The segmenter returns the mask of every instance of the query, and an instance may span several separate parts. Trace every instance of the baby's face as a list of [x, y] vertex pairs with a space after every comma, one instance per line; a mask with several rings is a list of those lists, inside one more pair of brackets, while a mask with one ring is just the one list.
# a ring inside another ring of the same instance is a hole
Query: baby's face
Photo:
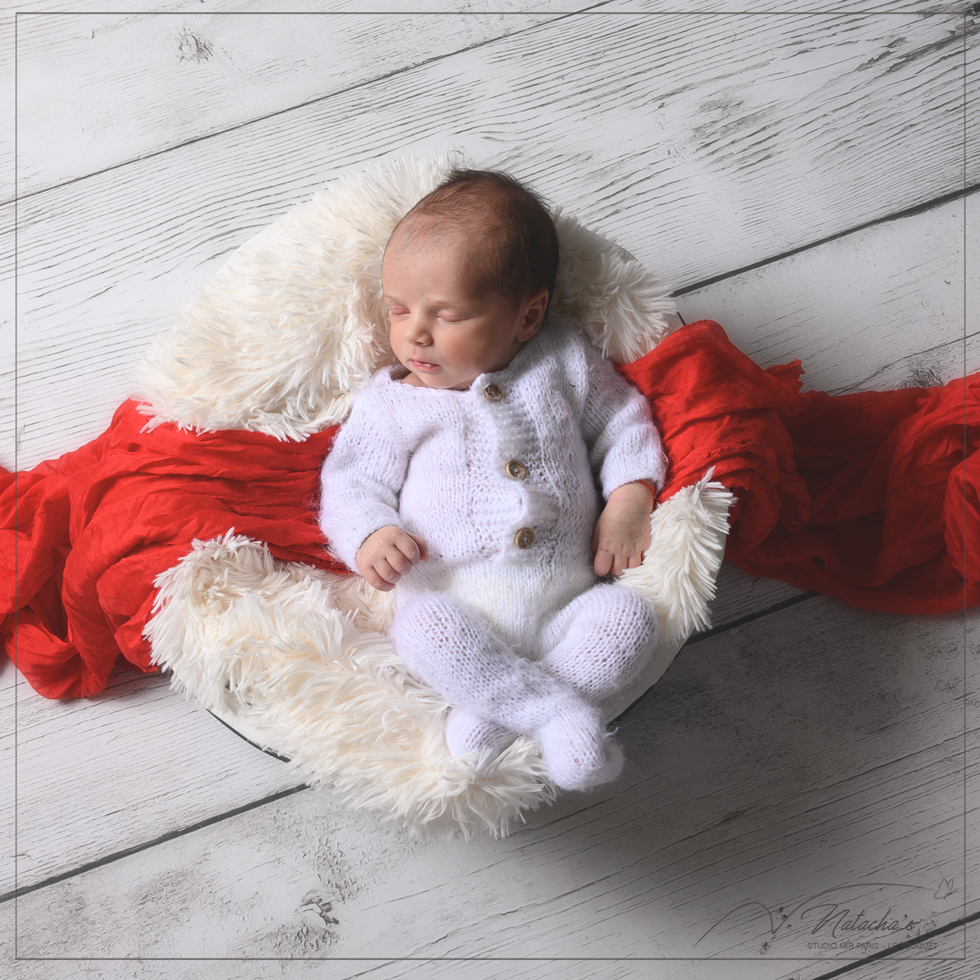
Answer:
[[478, 287], [466, 270], [474, 266], [474, 249], [469, 237], [458, 228], [440, 235], [400, 236], [389, 243], [384, 259], [382, 276], [384, 300], [388, 311], [391, 347], [399, 362], [414, 375], [417, 383], [434, 388], [466, 389], [480, 373], [502, 370], [539, 327], [548, 295], [536, 307], [534, 299], [517, 312], [501, 294]]

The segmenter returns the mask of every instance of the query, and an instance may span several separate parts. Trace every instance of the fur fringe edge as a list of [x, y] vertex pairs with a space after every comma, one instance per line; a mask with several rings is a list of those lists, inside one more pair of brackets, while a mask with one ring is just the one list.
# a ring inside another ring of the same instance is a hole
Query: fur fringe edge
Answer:
[[683, 640], [694, 631], [710, 627], [709, 604], [715, 594], [715, 581], [723, 556], [728, 527], [727, 517], [735, 495], [720, 483], [712, 481], [713, 467], [699, 482], [680, 490], [655, 509], [651, 519], [652, 541], [645, 560], [638, 568], [625, 571], [618, 581], [647, 598], [656, 607], [661, 628], [660, 643], [668, 644]]

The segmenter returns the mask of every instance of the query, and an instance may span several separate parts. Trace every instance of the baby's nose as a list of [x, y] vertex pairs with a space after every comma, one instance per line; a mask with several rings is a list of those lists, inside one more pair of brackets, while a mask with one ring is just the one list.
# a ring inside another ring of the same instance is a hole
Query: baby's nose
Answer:
[[421, 346], [427, 346], [431, 341], [431, 334], [427, 325], [421, 317], [413, 318], [409, 328], [408, 335], [411, 342]]

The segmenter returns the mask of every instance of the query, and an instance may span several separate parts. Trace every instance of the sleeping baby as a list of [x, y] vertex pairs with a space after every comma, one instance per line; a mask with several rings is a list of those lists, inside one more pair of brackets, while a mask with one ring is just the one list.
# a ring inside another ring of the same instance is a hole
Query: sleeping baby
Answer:
[[406, 669], [451, 703], [445, 734], [452, 755], [475, 753], [484, 764], [520, 734], [534, 736], [554, 784], [580, 790], [614, 779], [622, 769], [623, 755], [603, 725], [599, 703], [639, 675], [657, 640], [657, 619], [649, 603], [610, 579], [639, 564], [650, 541], [650, 516], [666, 465], [647, 403], [570, 323], [546, 316], [558, 266], [558, 241], [552, 217], [534, 194], [502, 172], [457, 170], [402, 218], [386, 244], [382, 275], [392, 351], [399, 364], [378, 370], [360, 390], [323, 466], [321, 526], [335, 555], [379, 590], [396, 589], [391, 640]]

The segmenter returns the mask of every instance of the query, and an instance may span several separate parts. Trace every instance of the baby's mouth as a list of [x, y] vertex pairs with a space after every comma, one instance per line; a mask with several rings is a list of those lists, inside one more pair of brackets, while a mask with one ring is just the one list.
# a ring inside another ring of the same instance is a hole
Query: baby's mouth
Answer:
[[410, 362], [414, 368], [425, 371], [425, 370], [429, 370], [429, 371], [437, 369], [439, 365], [434, 363], [412, 358]]

